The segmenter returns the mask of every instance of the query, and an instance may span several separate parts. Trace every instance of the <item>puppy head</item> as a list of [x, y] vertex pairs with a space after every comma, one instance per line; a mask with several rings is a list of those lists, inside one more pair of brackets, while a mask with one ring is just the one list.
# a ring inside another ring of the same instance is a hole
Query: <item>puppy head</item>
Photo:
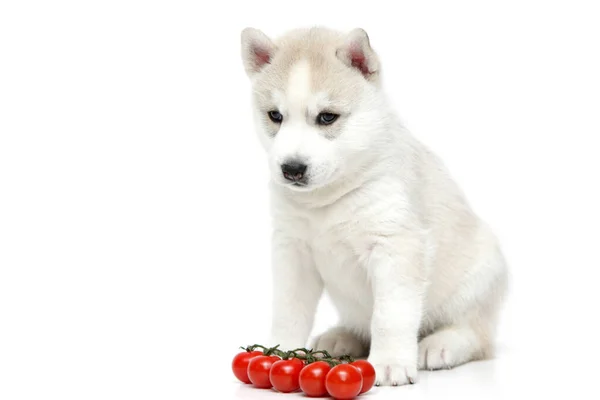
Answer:
[[293, 190], [307, 191], [326, 186], [336, 180], [356, 173], [368, 155], [373, 143], [377, 140], [377, 131], [385, 117], [379, 93], [379, 61], [371, 47], [366, 32], [360, 28], [347, 33], [342, 33], [320, 28], [293, 31], [276, 40], [272, 40], [259, 30], [246, 27], [241, 36], [243, 65], [252, 83], [253, 93], [254, 119], [258, 135], [268, 155], [271, 174], [274, 181]]

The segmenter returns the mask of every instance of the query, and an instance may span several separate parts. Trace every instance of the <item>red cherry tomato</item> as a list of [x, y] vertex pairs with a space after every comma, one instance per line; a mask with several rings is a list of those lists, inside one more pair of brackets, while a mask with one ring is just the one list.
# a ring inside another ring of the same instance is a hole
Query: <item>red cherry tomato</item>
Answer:
[[276, 361], [280, 360], [280, 358], [276, 356], [263, 356], [265, 355], [252, 358], [249, 362], [247, 371], [250, 382], [255, 386], [259, 388], [271, 388], [272, 386], [269, 377], [270, 370], [272, 366]]
[[293, 357], [292, 359], [276, 361], [272, 366], [270, 372], [270, 381], [273, 387], [280, 392], [285, 393], [293, 392], [299, 389], [299, 375], [304, 366], [304, 364], [302, 360]]
[[355, 367], [349, 364], [339, 364], [332, 368], [326, 376], [325, 385], [328, 392], [335, 400], [345, 400], [352, 399], [360, 393], [363, 383], [363, 379], [359, 370]]
[[300, 373], [299, 378], [299, 384], [302, 391], [309, 397], [321, 397], [327, 395], [327, 390], [325, 384], [325, 379], [328, 373], [331, 369], [330, 365], [326, 362], [322, 361], [318, 361], [305, 366]]
[[360, 393], [364, 393], [368, 391], [372, 388], [374, 384], [376, 379], [376, 375], [375, 370], [371, 363], [366, 360], [358, 360], [351, 363], [350, 364], [359, 370], [363, 378], [363, 384]]
[[264, 354], [260, 351], [246, 351], [237, 354], [233, 359], [232, 364], [232, 368], [233, 372], [237, 379], [245, 383], [251, 383], [248, 377], [247, 370], [248, 364], [250, 360], [255, 357]]

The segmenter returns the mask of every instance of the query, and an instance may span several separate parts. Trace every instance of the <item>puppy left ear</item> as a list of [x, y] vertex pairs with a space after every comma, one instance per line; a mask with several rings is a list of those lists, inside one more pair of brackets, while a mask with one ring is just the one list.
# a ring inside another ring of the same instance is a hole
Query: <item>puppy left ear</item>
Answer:
[[337, 57], [347, 65], [360, 71], [365, 78], [370, 81], [376, 81], [379, 70], [379, 61], [377, 56], [371, 47], [368, 35], [364, 29], [357, 28], [348, 33], [344, 43], [336, 52]]

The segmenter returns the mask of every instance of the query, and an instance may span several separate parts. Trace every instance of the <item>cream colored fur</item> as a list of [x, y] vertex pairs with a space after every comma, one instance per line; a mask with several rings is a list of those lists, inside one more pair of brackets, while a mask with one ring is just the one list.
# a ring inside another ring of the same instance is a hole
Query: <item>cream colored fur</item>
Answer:
[[[472, 360], [492, 357], [498, 314], [507, 285], [507, 269], [496, 239], [488, 226], [472, 212], [464, 196], [438, 158], [408, 132], [399, 122], [382, 89], [380, 65], [366, 33], [360, 28], [346, 34], [320, 28], [293, 31], [274, 41], [256, 29], [247, 28], [242, 34], [242, 59], [252, 83], [256, 131], [266, 151], [271, 172], [271, 192], [274, 234], [272, 242], [274, 287], [272, 343], [288, 349], [305, 346], [311, 332], [317, 304], [325, 289], [339, 312], [340, 324], [316, 340], [315, 347], [339, 354], [348, 352], [355, 356], [367, 356], [376, 368], [378, 385], [399, 385], [416, 382], [418, 369], [450, 368]], [[306, 186], [294, 186], [282, 176], [281, 164], [291, 159], [307, 163]], [[338, 120], [327, 127], [314, 124], [318, 114], [325, 111], [340, 114]], [[266, 113], [278, 110], [284, 118], [281, 123], [271, 122]]]

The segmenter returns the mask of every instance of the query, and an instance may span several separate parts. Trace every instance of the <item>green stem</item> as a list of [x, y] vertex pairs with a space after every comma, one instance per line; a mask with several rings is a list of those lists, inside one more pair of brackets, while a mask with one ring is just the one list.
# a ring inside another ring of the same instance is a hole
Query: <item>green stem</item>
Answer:
[[276, 348], [280, 347], [277, 345], [273, 347], [266, 350], [264, 353], [267, 356], [269, 356], [273, 354], [280, 356], [284, 353]]
[[240, 348], [249, 352], [257, 349], [261, 349], [265, 356], [275, 355], [285, 360], [292, 358], [297, 358], [306, 362], [307, 365], [318, 361], [322, 361], [326, 362], [333, 367], [342, 363], [349, 363], [354, 362], [354, 358], [349, 355], [344, 355], [337, 358], [332, 357], [327, 351], [321, 350], [313, 351], [312, 349], [302, 348], [298, 348], [293, 350], [285, 351], [280, 350], [279, 345], [269, 348], [256, 344]]
[[246, 351], [253, 351], [257, 349], [258, 348], [262, 349], [263, 353], [269, 349], [261, 345], [256, 344], [254, 345], [248, 346], [246, 349]]

